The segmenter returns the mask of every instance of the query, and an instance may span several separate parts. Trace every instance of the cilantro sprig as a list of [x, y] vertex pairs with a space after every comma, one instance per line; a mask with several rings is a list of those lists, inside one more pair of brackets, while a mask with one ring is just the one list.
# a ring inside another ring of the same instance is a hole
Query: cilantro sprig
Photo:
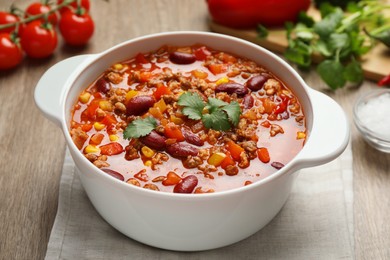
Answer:
[[182, 106], [182, 110], [183, 114], [189, 117], [190, 119], [199, 120], [201, 119], [205, 127], [209, 129], [220, 130], [224, 131], [229, 130], [233, 126], [237, 126], [241, 112], [239, 104], [235, 101], [228, 103], [223, 101], [216, 98], [208, 98], [208, 103], [204, 102], [198, 93], [184, 92], [180, 97], [178, 101], [178, 105]]
[[137, 138], [142, 137], [147, 135], [155, 129], [157, 125], [157, 122], [155, 118], [149, 116], [149, 117], [144, 118], [140, 118], [133, 121], [128, 125], [123, 133], [123, 137], [126, 139]]
[[372, 39], [380, 40], [386, 44], [387, 40], [390, 45], [390, 34], [389, 17], [386, 17], [383, 10], [390, 8], [390, 5], [379, 1], [361, 1], [358, 3], [350, 3], [347, 7], [347, 12], [344, 12], [341, 8], [325, 3], [320, 6], [321, 20], [316, 21], [305, 13], [300, 13], [298, 24], [286, 23], [288, 47], [285, 53], [286, 58], [303, 69], [309, 69], [312, 64], [312, 53], [319, 53], [323, 59], [318, 65], [317, 72], [323, 80], [330, 88], [335, 89], [343, 87], [348, 81], [359, 85], [363, 80], [363, 71], [359, 58], [373, 48], [376, 42]]

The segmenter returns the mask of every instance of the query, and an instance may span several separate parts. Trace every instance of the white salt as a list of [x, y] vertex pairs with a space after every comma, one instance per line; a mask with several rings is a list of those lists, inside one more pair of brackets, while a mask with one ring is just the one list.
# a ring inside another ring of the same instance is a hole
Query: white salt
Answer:
[[366, 102], [359, 105], [357, 112], [359, 118], [364, 126], [383, 137], [390, 140], [390, 93], [386, 93], [371, 99]]

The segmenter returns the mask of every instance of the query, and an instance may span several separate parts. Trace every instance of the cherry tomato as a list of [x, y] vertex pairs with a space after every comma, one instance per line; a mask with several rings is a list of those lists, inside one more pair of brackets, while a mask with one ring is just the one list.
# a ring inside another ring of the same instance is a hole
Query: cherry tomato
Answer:
[[235, 28], [245, 28], [254, 27], [258, 24], [261, 24], [265, 26], [282, 26], [287, 21], [295, 22], [300, 11], [306, 11], [310, 5], [311, 0], [297, 0], [293, 1], [289, 0], [239, 0], [241, 1], [233, 0], [207, 0], [209, 12], [214, 21], [222, 25]]
[[[59, 10], [62, 15], [64, 11], [71, 10], [72, 9], [68, 7], [70, 6], [75, 9], [77, 9], [77, 1], [76, 1], [67, 6], [66, 6], [62, 8]], [[88, 0], [81, 0], [81, 7], [85, 9], [88, 12], [90, 9], [90, 1]], [[65, 1], [63, 0], [58, 0], [57, 3], [59, 5]]]
[[9, 69], [14, 67], [21, 63], [23, 56], [22, 50], [21, 49], [19, 45], [14, 41], [9, 33], [1, 33], [0, 36], [0, 70]]
[[56, 31], [52, 29], [50, 24], [44, 24], [41, 20], [36, 20], [26, 25], [24, 29], [21, 38], [21, 44], [22, 48], [26, 53], [29, 56], [33, 58], [42, 58], [47, 57], [53, 53], [57, 45], [58, 39], [57, 41], [57, 36]]
[[[2, 25], [10, 23], [14, 23], [19, 21], [19, 19], [17, 16], [7, 12], [0, 11], [0, 25]], [[11, 27], [3, 29], [0, 30], [1, 33], [9, 33], [15, 30], [15, 26]]]
[[67, 44], [76, 46], [85, 45], [89, 40], [92, 36], [94, 31], [94, 23], [90, 15], [86, 13], [81, 15], [76, 14], [72, 11], [64, 12], [60, 19], [59, 26], [60, 32], [64, 39]]
[[[29, 16], [33, 15], [37, 15], [49, 12], [51, 9], [49, 5], [45, 5], [38, 2], [34, 2], [27, 7], [26, 11], [26, 15]], [[56, 12], [53, 12], [48, 15], [48, 20], [51, 24], [56, 25], [58, 21], [58, 18]], [[44, 19], [41, 20], [44, 21]]]

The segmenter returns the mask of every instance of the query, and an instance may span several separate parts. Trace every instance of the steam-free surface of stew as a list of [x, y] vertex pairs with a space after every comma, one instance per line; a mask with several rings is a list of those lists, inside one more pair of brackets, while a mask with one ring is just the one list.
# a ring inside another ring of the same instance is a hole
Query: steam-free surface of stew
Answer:
[[89, 161], [108, 174], [131, 185], [158, 191], [181, 193], [206, 193], [222, 191], [249, 185], [274, 173], [291, 160], [303, 147], [306, 137], [305, 119], [300, 103], [292, 91], [270, 71], [245, 58], [197, 44], [192, 46], [163, 46], [157, 50], [147, 53], [140, 53], [131, 59], [114, 64], [80, 94], [73, 108], [70, 129], [70, 133], [75, 144]]

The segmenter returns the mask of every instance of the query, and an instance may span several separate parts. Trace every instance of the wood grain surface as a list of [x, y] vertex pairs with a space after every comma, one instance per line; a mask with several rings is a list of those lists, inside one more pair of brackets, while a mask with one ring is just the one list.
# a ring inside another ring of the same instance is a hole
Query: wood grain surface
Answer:
[[[50, 66], [63, 59], [75, 55], [100, 52], [118, 43], [139, 36], [159, 32], [181, 30], [192, 30], [209, 31], [206, 1], [192, 0], [110, 0], [109, 2], [93, 0], [91, 12], [96, 24], [96, 30], [93, 38], [89, 45], [83, 48], [70, 48], [64, 45], [61, 40], [55, 53], [52, 57], [42, 60], [25, 59], [22, 65], [14, 70], [0, 73], [0, 259], [44, 259], [50, 233], [56, 213], [59, 183], [65, 148], [65, 144], [61, 131], [52, 123], [43, 117], [34, 104], [33, 94], [36, 83], [42, 75]], [[379, 152], [368, 146], [359, 135], [351, 122], [352, 136], [352, 147], [354, 160], [354, 230], [356, 259], [390, 259], [390, 155]], [[366, 81], [359, 87], [350, 87], [334, 92], [330, 92], [314, 71], [306, 73], [299, 72], [310, 86], [327, 94], [333, 98], [344, 108], [352, 122], [351, 110], [357, 96], [376, 87], [373, 82]], [[13, 3], [24, 9], [33, 0], [25, 1], [18, 0]], [[6, 10], [12, 1], [0, 1], [0, 10]]]

